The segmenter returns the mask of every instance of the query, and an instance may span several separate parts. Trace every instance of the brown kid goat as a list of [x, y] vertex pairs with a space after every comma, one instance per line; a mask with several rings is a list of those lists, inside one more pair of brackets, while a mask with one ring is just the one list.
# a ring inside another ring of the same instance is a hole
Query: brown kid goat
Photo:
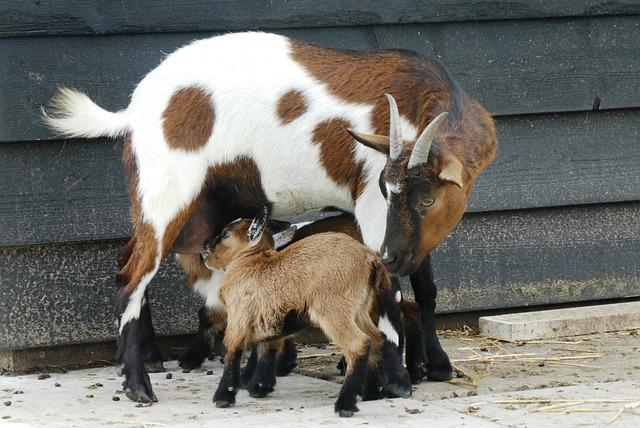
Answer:
[[[252, 397], [261, 398], [272, 392], [276, 382], [276, 376], [287, 376], [296, 366], [297, 347], [292, 339], [281, 341], [274, 341], [253, 349], [245, 367], [242, 372], [242, 383]], [[180, 367], [187, 369], [194, 369], [201, 366], [204, 361], [212, 352], [222, 353], [221, 343], [226, 325], [226, 312], [218, 306], [212, 308], [205, 303], [198, 313], [199, 327], [189, 348], [180, 358]], [[319, 233], [332, 232], [343, 233], [362, 243], [362, 239], [354, 216], [348, 212], [337, 215], [325, 217], [315, 221], [285, 226], [281, 223], [268, 225], [270, 231], [279, 231], [273, 235], [275, 248], [281, 250], [305, 238]], [[400, 343], [404, 342], [406, 346], [407, 367], [413, 384], [418, 382], [424, 375], [425, 367], [423, 362], [426, 358], [421, 330], [419, 309], [415, 301], [402, 298], [400, 303], [405, 328]], [[217, 298], [219, 284], [211, 284], [210, 280], [215, 273], [206, 268], [201, 257], [194, 255], [178, 255], [177, 259], [186, 275], [189, 287], [204, 297], [209, 303]], [[367, 395], [366, 399], [378, 397], [377, 391], [368, 391], [374, 395]], [[344, 359], [339, 366], [344, 376]], [[210, 297], [213, 292], [217, 297]], [[200, 284], [208, 284], [207, 288]]]
[[[397, 338], [402, 328], [402, 316], [391, 279], [378, 256], [363, 245], [342, 233], [324, 233], [311, 236], [280, 251], [274, 249], [272, 237], [265, 230], [268, 212], [266, 206], [262, 213], [252, 220], [239, 219], [226, 226], [203, 254], [206, 266], [212, 270], [225, 272], [218, 294], [227, 314], [227, 327], [224, 340], [227, 353], [224, 372], [213, 399], [218, 407], [227, 407], [235, 403], [235, 396], [240, 384], [240, 360], [245, 349], [254, 343], [266, 342], [289, 336], [311, 325], [321, 328], [328, 338], [340, 347], [346, 359], [346, 378], [335, 405], [335, 410], [341, 417], [348, 417], [358, 410], [356, 405], [357, 395], [363, 395], [367, 374], [377, 372], [384, 346], [394, 339], [385, 336], [381, 329]], [[395, 356], [395, 369], [382, 370], [391, 377], [388, 384], [397, 385], [398, 395], [407, 397], [411, 392], [408, 374], [402, 365], [397, 351], [385, 354], [385, 365]], [[377, 320], [372, 319], [372, 314], [376, 314]]]

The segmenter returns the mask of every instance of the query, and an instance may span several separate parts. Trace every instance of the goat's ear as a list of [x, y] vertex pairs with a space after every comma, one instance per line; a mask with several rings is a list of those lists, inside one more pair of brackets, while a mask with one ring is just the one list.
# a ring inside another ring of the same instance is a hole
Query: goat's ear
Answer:
[[357, 141], [365, 146], [378, 151], [386, 155], [390, 154], [389, 153], [390, 149], [389, 137], [380, 135], [372, 134], [366, 134], [357, 132], [351, 129], [347, 129], [347, 132]]
[[448, 155], [444, 160], [443, 167], [439, 175], [439, 178], [444, 181], [450, 182], [457, 185], [458, 187], [462, 188], [464, 185], [462, 176], [464, 167], [461, 161], [456, 157], [452, 155]]
[[297, 230], [297, 225], [291, 225], [290, 227], [277, 233], [273, 235], [274, 244], [274, 248], [279, 249], [285, 245], [289, 244], [293, 239]]
[[250, 245], [256, 245], [260, 240], [267, 224], [267, 221], [269, 213], [269, 207], [263, 206], [261, 211], [253, 220], [248, 230], [248, 236]]

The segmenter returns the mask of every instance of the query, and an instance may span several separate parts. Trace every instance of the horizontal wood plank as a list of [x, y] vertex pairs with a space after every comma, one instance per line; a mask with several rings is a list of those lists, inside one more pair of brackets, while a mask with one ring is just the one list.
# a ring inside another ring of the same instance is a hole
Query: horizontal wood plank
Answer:
[[474, 213], [466, 215], [457, 230], [437, 249], [433, 259], [436, 281], [438, 285], [438, 304], [442, 312], [451, 312], [529, 306], [639, 296], [640, 266], [637, 262], [637, 256], [640, 252], [640, 203], [627, 203], [488, 213]]
[[[456, 312], [639, 296], [640, 271], [636, 256], [640, 253], [640, 203], [591, 206], [490, 213], [467, 214], [454, 234], [434, 253], [434, 271], [439, 290], [438, 312]], [[120, 241], [8, 248], [0, 249], [0, 350], [103, 341], [113, 339], [116, 333], [113, 313], [115, 289], [112, 285], [116, 269], [115, 258]], [[170, 260], [155, 278], [150, 291], [156, 332], [162, 335], [194, 332], [198, 300], [188, 292], [174, 262]]]
[[496, 116], [529, 113], [587, 111], [597, 105], [599, 109], [611, 109], [629, 107], [640, 107], [640, 39], [640, 20], [636, 17], [613, 17], [607, 18], [485, 22], [431, 25], [380, 26], [373, 28], [380, 48], [398, 48], [409, 49], [439, 60], [463, 86]]
[[[290, 36], [335, 47], [360, 49], [391, 48], [409, 48], [440, 60], [469, 93], [484, 103], [494, 115], [504, 115], [591, 110], [597, 98], [601, 110], [640, 106], [640, 20], [634, 17], [595, 18], [519, 21], [492, 21], [473, 23], [294, 29], [280, 31]], [[39, 117], [39, 107], [47, 103], [58, 86], [72, 86], [84, 90], [103, 107], [113, 110], [125, 108], [135, 85], [169, 53], [194, 39], [205, 37], [213, 33], [192, 33], [170, 34], [165, 33], [95, 37], [44, 37], [0, 39], [0, 124], [0, 141], [23, 141], [54, 138]]]
[[450, 22], [457, 21], [499, 20], [563, 17], [616, 15], [640, 14], [640, 4], [633, 0], [567, 0], [559, 1], [537, 0], [433, 0], [429, 1], [399, 0], [390, 1], [386, 0], [349, 1], [339, 0], [296, 0], [282, 1], [260, 0], [187, 0], [178, 2], [174, 0], [133, 0], [116, 2], [105, 0], [59, 0], [37, 1], [9, 0], [3, 2], [0, 18], [0, 37], [43, 35], [99, 34], [201, 31], [226, 31], [230, 30], [369, 25], [378, 24]]
[[[468, 212], [479, 212], [624, 201], [640, 200], [640, 128], [640, 110], [561, 114], [499, 118], [497, 123], [500, 148], [496, 160], [479, 178], [468, 207]], [[106, 140], [69, 140], [52, 142], [8, 143], [0, 144], [0, 181], [6, 183], [0, 189], [0, 222], [3, 232], [0, 236], [0, 246], [121, 238], [130, 235], [128, 216], [129, 204], [124, 173], [121, 166], [121, 148], [119, 143]]]

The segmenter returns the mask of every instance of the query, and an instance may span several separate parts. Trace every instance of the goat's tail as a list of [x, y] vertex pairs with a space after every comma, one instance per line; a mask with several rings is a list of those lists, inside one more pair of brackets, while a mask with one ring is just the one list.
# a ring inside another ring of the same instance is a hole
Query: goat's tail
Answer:
[[64, 136], [92, 138], [101, 137], [116, 137], [125, 134], [129, 129], [129, 125], [126, 110], [115, 112], [108, 112], [97, 105], [85, 94], [77, 90], [68, 88], [60, 88], [50, 103], [49, 111], [42, 106], [41, 110], [44, 120], [50, 128]]

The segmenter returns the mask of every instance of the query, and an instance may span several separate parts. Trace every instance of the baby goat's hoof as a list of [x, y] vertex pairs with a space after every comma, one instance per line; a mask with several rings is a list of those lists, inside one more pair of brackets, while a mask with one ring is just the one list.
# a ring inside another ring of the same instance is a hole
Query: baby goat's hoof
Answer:
[[235, 404], [235, 395], [236, 397], [235, 391], [224, 390], [222, 391], [218, 390], [215, 394], [213, 398], [214, 403], [217, 408], [226, 408], [231, 406]]
[[218, 400], [220, 401], [215, 401], [215, 404], [216, 408], [226, 408], [230, 407], [235, 403], [230, 403], [229, 401], [223, 400]]
[[351, 402], [351, 399], [347, 400], [342, 400], [339, 398], [335, 405], [335, 412], [341, 417], [351, 417], [354, 413], [359, 411], [358, 407], [356, 406], [355, 401]]
[[270, 393], [274, 391], [274, 385], [257, 383], [250, 382], [250, 383], [247, 387], [249, 394], [252, 398], [264, 398]]
[[405, 398], [409, 397], [412, 393], [411, 385], [401, 385], [394, 383], [392, 383], [387, 385], [384, 389], [385, 395], [389, 398]]

